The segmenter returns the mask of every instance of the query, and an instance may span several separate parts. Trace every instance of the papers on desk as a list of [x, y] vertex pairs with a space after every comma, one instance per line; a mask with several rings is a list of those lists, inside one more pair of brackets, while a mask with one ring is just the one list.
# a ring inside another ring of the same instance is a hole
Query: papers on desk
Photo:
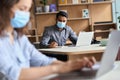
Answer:
[[70, 46], [57, 46], [59, 47], [55, 47], [58, 48], [65, 48]]

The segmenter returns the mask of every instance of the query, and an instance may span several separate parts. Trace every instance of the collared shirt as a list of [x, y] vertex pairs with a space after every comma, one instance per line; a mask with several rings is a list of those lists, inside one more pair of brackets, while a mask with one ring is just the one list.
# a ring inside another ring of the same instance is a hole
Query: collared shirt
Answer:
[[58, 43], [58, 46], [64, 46], [65, 45], [67, 40], [70, 39], [74, 45], [75, 43], [76, 45], [77, 39], [77, 37], [75, 33], [76, 32], [72, 32], [74, 31], [70, 28], [72, 27], [66, 26], [65, 27], [62, 31], [58, 30], [57, 25], [53, 25], [55, 26], [45, 27], [45, 28], [42, 38], [42, 40], [40, 42], [40, 47], [43, 48], [47, 48], [48, 47], [50, 43], [54, 41]]
[[21, 69], [23, 68], [27, 68], [34, 67], [43, 66], [51, 64], [54, 60], [56, 60], [55, 58], [51, 58], [44, 55], [36, 49], [35, 48], [29, 41], [27, 37], [24, 34], [22, 37], [18, 37], [17, 33], [15, 31], [14, 33], [14, 41], [12, 44], [10, 41], [10, 36], [9, 38], [8, 34], [4, 35], [5, 36], [0, 36], [0, 72], [4, 74], [4, 75], [8, 77], [9, 80], [18, 80], [18, 78], [20, 74]]

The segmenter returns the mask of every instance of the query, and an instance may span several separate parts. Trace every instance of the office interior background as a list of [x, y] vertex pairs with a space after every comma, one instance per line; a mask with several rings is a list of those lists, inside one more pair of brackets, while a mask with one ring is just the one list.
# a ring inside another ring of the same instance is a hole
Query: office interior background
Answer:
[[[118, 29], [116, 30], [119, 30], [120, 28], [120, 20], [119, 22], [120, 11], [119, 7], [120, 7], [119, 3], [120, 1], [118, 0], [44, 0], [42, 1], [47, 1], [44, 3], [41, 1], [43, 0], [34, 0], [34, 2], [33, 6], [31, 10], [31, 14], [32, 19], [29, 24], [29, 33], [26, 33], [26, 34], [31, 42], [34, 44], [39, 44], [42, 35], [44, 30], [44, 27], [52, 25], [56, 24], [55, 23], [55, 16], [58, 11], [63, 10], [67, 12], [69, 16], [67, 24], [68, 25], [72, 28], [77, 35], [81, 31], [93, 31], [94, 33], [94, 39], [99, 41], [99, 40], [108, 38], [110, 31]], [[66, 43], [66, 44], [68, 43], [69, 44], [70, 43], [69, 39]], [[48, 8], [48, 10], [43, 10], [46, 8]]]

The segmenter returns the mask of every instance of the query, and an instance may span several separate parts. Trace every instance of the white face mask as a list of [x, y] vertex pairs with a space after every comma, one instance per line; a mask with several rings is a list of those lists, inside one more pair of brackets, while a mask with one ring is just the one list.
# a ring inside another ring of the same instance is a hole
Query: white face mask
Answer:
[[13, 28], [21, 28], [25, 27], [28, 22], [29, 22], [30, 18], [30, 12], [20, 11], [16, 11], [14, 16], [15, 17], [11, 19], [11, 24]]
[[58, 21], [57, 24], [58, 28], [64, 28], [66, 26], [66, 22], [62, 22]]

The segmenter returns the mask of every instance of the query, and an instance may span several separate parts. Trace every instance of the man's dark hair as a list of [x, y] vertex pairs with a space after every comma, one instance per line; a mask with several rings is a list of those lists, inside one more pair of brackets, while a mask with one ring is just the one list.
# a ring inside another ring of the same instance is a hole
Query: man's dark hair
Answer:
[[59, 16], [63, 16], [67, 18], [68, 18], [68, 16], [67, 12], [63, 11], [59, 11], [56, 16], [56, 18], [57, 20]]

